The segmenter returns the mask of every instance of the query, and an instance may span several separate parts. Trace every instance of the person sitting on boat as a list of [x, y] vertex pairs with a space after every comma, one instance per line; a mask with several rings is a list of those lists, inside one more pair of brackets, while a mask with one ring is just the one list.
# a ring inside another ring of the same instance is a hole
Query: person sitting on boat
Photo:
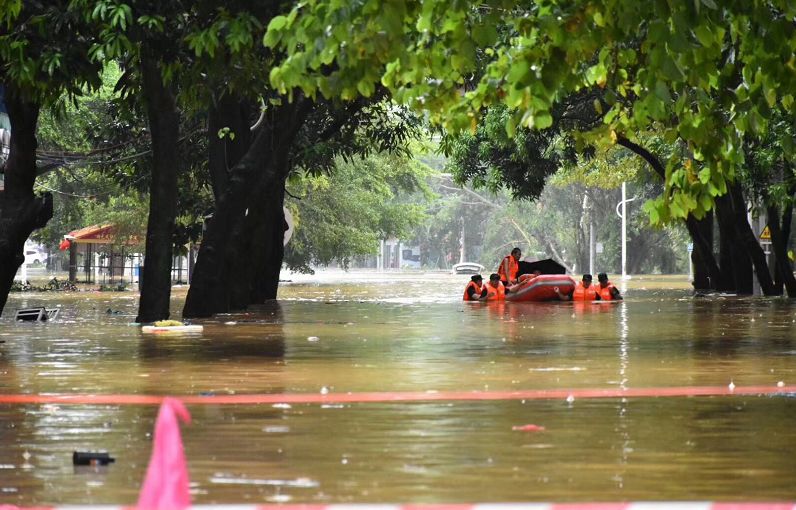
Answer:
[[584, 274], [581, 281], [577, 283], [572, 292], [568, 294], [563, 294], [556, 286], [554, 290], [558, 295], [560, 300], [589, 301], [600, 300], [601, 297], [596, 287], [592, 285], [592, 280], [593, 278], [591, 274]]
[[601, 300], [609, 301], [614, 300], [621, 300], [623, 299], [618, 289], [609, 281], [606, 273], [603, 272], [598, 274], [598, 284], [596, 289], [600, 296]]
[[521, 248], [515, 247], [510, 254], [505, 257], [500, 264], [497, 271], [502, 282], [506, 288], [517, 283], [518, 282], [519, 262], [521, 255]]
[[500, 276], [496, 273], [492, 273], [490, 276], [490, 280], [484, 286], [486, 289], [486, 301], [498, 301], [505, 300], [505, 295], [508, 290], [500, 280]]
[[474, 301], [485, 300], [487, 296], [487, 288], [482, 283], [483, 277], [479, 274], [471, 276], [471, 281], [467, 285], [464, 291], [463, 300], [466, 301]]

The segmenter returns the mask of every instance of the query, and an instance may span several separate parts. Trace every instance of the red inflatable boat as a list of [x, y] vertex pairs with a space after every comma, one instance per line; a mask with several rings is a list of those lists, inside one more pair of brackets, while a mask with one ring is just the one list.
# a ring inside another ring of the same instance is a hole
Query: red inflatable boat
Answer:
[[556, 286], [561, 294], [570, 294], [574, 289], [575, 285], [575, 281], [567, 275], [561, 274], [543, 274], [535, 277], [531, 277], [524, 280], [514, 287], [514, 292], [506, 293], [505, 300], [519, 302], [530, 301], [539, 301], [558, 300], [559, 298], [555, 290]]

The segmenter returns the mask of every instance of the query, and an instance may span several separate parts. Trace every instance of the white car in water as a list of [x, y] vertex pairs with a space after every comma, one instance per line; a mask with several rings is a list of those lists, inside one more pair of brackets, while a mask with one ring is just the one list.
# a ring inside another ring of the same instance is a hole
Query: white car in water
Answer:
[[48, 258], [48, 254], [46, 250], [41, 246], [33, 243], [27, 242], [24, 249], [25, 251], [25, 263], [28, 265], [35, 265], [44, 264]]

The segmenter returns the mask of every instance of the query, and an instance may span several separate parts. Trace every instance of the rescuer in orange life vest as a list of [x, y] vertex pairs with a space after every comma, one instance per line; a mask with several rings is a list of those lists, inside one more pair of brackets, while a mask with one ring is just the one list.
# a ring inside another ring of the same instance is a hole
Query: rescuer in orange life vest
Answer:
[[486, 301], [498, 301], [505, 300], [505, 294], [509, 291], [500, 280], [499, 274], [493, 272], [490, 276], [490, 281], [485, 284], [486, 292]]
[[487, 297], [487, 289], [485, 285], [482, 286], [482, 277], [479, 273], [471, 277], [471, 281], [467, 285], [464, 291], [463, 298], [464, 301], [474, 301], [485, 300]]
[[623, 299], [618, 289], [609, 281], [606, 273], [598, 273], [598, 284], [596, 289], [600, 296], [601, 300], [609, 301], [614, 300], [621, 300]]
[[519, 265], [518, 263], [521, 256], [521, 252], [520, 248], [516, 247], [501, 262], [497, 271], [500, 279], [505, 287], [516, 284], [518, 280]]
[[564, 294], [559, 291], [557, 286], [555, 290], [561, 300], [588, 301], [600, 300], [601, 298], [598, 288], [592, 285], [592, 274], [584, 274], [581, 282], [578, 282], [570, 294]]

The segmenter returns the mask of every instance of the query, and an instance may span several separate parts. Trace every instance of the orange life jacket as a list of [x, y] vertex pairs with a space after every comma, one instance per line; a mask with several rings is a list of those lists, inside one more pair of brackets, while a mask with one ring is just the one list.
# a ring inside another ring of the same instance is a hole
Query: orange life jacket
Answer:
[[467, 292], [470, 287], [473, 287], [475, 290], [474, 296], [480, 297], [482, 291], [482, 287], [478, 285], [474, 282], [470, 281], [464, 290], [463, 300], [466, 301], [471, 301], [472, 299], [468, 296], [468, 292]]
[[487, 290], [487, 301], [496, 301], [505, 300], [505, 287], [502, 282], [498, 282], [496, 286], [492, 286], [491, 281], [484, 284]]
[[[498, 268], [497, 274], [498, 273], [502, 281], [511, 282], [516, 280], [519, 269], [518, 263], [513, 256], [509, 255], [503, 259]], [[506, 274], [507, 259], [508, 261], [508, 274]]]
[[607, 287], [603, 287], [598, 284], [596, 288], [602, 300], [610, 301], [614, 299], [612, 291], [615, 287], [609, 280]]
[[589, 288], [584, 287], [582, 282], [578, 282], [574, 289], [573, 296], [573, 301], [592, 301], [597, 299], [598, 293], [593, 284], [588, 287]]

